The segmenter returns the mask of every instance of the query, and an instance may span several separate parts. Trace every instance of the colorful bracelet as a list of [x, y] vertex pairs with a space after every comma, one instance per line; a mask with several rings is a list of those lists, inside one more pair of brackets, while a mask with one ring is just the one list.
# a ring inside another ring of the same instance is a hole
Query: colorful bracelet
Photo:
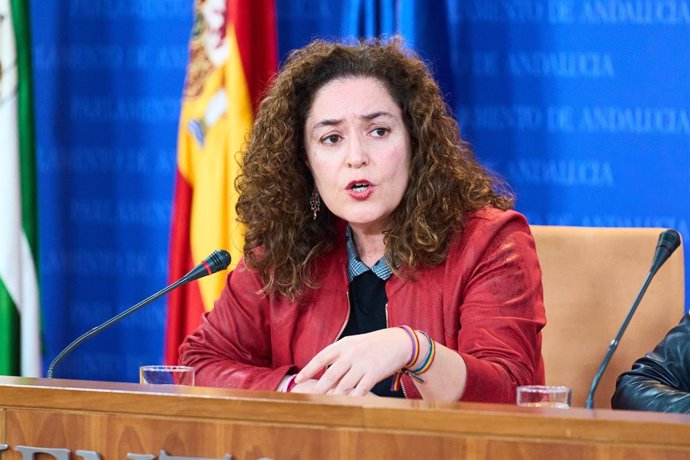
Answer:
[[417, 361], [419, 356], [420, 346], [418, 337], [415, 332], [412, 328], [406, 325], [402, 325], [398, 327], [402, 329], [407, 333], [411, 340], [412, 344], [412, 350], [410, 358], [407, 363], [402, 367], [408, 368], [414, 365]]
[[[409, 326], [399, 326], [402, 328], [410, 335], [413, 343], [413, 350], [414, 360], [411, 359], [408, 363], [396, 373], [391, 386], [391, 391], [399, 391], [403, 374], [404, 375], [408, 375], [419, 383], [424, 383], [424, 381], [419, 375], [429, 370], [434, 360], [436, 352], [436, 348], [435, 343], [425, 332], [412, 330]], [[419, 332], [425, 336], [428, 341], [429, 347], [427, 354], [423, 361], [416, 370], [409, 369], [416, 364], [420, 348], [419, 343], [419, 339], [416, 332]]]
[[292, 390], [296, 385], [295, 381], [296, 379], [297, 374], [293, 374], [288, 381], [285, 391], [287, 393], [291, 392]]
[[418, 376], [426, 372], [431, 366], [435, 357], [436, 348], [435, 343], [426, 333], [422, 331], [417, 331], [424, 335], [428, 341], [429, 349], [427, 355], [422, 363], [418, 368], [414, 370], [410, 370], [410, 375]]

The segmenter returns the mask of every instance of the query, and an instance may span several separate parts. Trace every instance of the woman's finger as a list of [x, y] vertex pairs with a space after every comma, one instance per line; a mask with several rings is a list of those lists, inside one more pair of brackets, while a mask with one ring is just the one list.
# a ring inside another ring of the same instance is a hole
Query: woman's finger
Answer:
[[369, 375], [364, 375], [359, 381], [358, 383], [350, 393], [350, 395], [355, 396], [365, 396], [369, 395], [371, 390], [377, 382], [371, 379]]
[[333, 344], [325, 348], [315, 355], [309, 363], [299, 372], [295, 378], [295, 383], [301, 383], [312, 378], [322, 369], [332, 363], [336, 355], [333, 351]]
[[336, 359], [328, 368], [314, 386], [314, 392], [318, 394], [324, 394], [330, 390], [334, 390], [339, 383], [342, 377], [350, 370], [351, 364], [348, 360]]
[[339, 395], [344, 395], [351, 394], [351, 392], [358, 384], [361, 380], [364, 374], [363, 371], [352, 366], [346, 374], [342, 376], [336, 387], [334, 389], [332, 394]]

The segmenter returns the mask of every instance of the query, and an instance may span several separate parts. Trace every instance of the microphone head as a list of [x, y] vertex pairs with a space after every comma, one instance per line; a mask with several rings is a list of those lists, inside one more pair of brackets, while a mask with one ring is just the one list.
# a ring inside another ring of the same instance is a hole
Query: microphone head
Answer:
[[216, 250], [207, 257], [206, 261], [208, 264], [211, 273], [215, 273], [219, 271], [225, 270], [230, 264], [231, 260], [231, 256], [226, 250], [220, 249], [221, 250]]
[[669, 229], [662, 232], [659, 237], [653, 261], [651, 271], [655, 273], [680, 245], [681, 239], [680, 234], [676, 231], [672, 229]]
[[224, 250], [216, 250], [184, 276], [180, 281], [184, 283], [201, 278], [226, 269], [230, 265], [231, 258], [228, 252]]
[[663, 232], [659, 235], [658, 245], [662, 245], [668, 248], [671, 253], [679, 247], [681, 239], [680, 234], [676, 230], [672, 229], [668, 229]]

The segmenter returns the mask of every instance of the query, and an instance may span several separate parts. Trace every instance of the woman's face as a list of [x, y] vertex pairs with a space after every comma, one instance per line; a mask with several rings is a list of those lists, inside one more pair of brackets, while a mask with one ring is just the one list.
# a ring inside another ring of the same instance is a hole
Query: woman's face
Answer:
[[354, 230], [369, 233], [380, 233], [390, 227], [393, 213], [401, 201], [409, 181], [411, 155], [409, 134], [404, 123], [402, 111], [379, 80], [368, 77], [349, 77], [331, 81], [317, 91], [305, 124], [305, 145], [309, 166], [314, 176], [317, 189], [325, 205], [337, 216], [350, 223]]

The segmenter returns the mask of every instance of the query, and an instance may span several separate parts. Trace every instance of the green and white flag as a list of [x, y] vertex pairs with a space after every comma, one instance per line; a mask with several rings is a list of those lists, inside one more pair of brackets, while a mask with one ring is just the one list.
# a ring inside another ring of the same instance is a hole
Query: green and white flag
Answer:
[[0, 0], [0, 350], [0, 374], [9, 375], [41, 376], [39, 295], [36, 265], [37, 232], [35, 166], [30, 50], [28, 18], [28, 0]]

